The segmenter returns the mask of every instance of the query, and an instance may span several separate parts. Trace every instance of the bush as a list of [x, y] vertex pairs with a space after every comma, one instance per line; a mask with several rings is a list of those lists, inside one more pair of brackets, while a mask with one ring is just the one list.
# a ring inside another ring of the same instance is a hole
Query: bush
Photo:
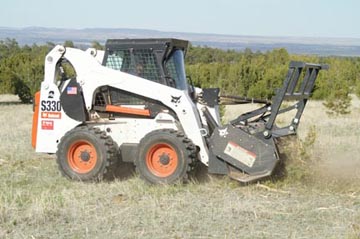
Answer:
[[19, 80], [17, 80], [15, 84], [15, 94], [18, 95], [22, 103], [32, 103], [32, 99], [33, 97], [30, 91], [30, 89], [23, 81]]
[[351, 105], [351, 99], [348, 95], [347, 97], [336, 99], [329, 99], [325, 102], [323, 103], [326, 108], [327, 106], [328, 110], [326, 113], [329, 115], [341, 115], [348, 114], [351, 112], [349, 108]]
[[320, 159], [313, 154], [314, 146], [317, 138], [316, 127], [312, 126], [309, 130], [304, 140], [300, 140], [297, 136], [288, 136], [283, 138], [279, 138], [277, 143], [279, 150], [281, 162], [277, 171], [275, 175], [275, 179], [281, 178], [286, 182], [296, 182], [307, 183], [312, 182], [314, 173], [314, 166], [318, 163]]

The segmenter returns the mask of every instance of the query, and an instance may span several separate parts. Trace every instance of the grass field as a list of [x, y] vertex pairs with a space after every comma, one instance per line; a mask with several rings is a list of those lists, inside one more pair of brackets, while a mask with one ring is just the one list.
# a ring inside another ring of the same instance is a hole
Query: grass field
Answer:
[[[209, 177], [205, 175], [185, 185], [159, 186], [147, 185], [136, 176], [107, 182], [95, 183], [72, 182], [60, 176], [53, 156], [35, 153], [30, 145], [32, 106], [8, 103], [14, 99], [6, 96], [0, 96], [0, 110], [1, 139], [0, 153], [0, 238], [159, 238], [356, 238], [360, 238], [360, 125], [359, 121], [360, 115], [359, 101], [355, 100], [350, 115], [333, 118], [327, 116], [321, 102], [311, 102], [305, 111], [298, 134], [303, 141], [301, 152], [292, 156], [293, 164], [287, 178], [276, 181], [271, 180], [245, 186], [225, 177]], [[227, 108], [226, 118], [232, 117], [242, 109], [235, 107]], [[309, 139], [309, 134], [316, 142], [307, 146], [305, 139]]]

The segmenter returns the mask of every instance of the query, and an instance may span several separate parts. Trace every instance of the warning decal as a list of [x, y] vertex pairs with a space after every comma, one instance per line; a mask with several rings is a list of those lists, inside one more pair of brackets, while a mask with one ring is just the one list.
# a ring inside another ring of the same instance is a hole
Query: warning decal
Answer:
[[227, 145], [224, 151], [224, 153], [237, 160], [242, 163], [251, 168], [253, 166], [256, 159], [256, 154], [245, 149], [235, 143], [230, 141]]
[[41, 123], [41, 129], [44, 130], [53, 130], [54, 128], [54, 121], [52, 120], [42, 120]]
[[61, 112], [41, 112], [41, 118], [54, 119], [61, 119]]

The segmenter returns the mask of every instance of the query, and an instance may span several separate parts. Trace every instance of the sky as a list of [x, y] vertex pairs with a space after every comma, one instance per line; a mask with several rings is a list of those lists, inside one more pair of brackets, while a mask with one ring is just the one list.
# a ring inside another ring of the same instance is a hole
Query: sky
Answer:
[[86, 0], [2, 0], [0, 11], [0, 27], [27, 27], [32, 26], [43, 27], [74, 28], [78, 29], [87, 28], [125, 28], [146, 29], [177, 32], [208, 33], [238, 35], [271, 36], [320, 37], [341, 37], [360, 38], [360, 0], [354, 0], [175, 0], [102, 0], [98, 1]]

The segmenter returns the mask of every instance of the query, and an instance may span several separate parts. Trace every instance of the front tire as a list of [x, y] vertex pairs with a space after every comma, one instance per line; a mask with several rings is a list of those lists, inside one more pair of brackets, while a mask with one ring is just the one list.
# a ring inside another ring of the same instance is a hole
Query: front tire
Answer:
[[155, 184], [171, 184], [177, 182], [182, 182], [186, 181], [190, 167], [196, 156], [196, 147], [183, 133], [175, 130], [167, 129], [152, 131], [144, 137], [140, 142], [139, 146], [138, 155], [135, 160], [136, 168], [142, 178], [148, 182]]
[[112, 172], [112, 168], [117, 162], [118, 151], [115, 142], [103, 131], [98, 128], [82, 126], [69, 131], [61, 138], [56, 155], [57, 155], [57, 162], [59, 169], [64, 176], [72, 180], [85, 181], [95, 181], [105, 179]]

